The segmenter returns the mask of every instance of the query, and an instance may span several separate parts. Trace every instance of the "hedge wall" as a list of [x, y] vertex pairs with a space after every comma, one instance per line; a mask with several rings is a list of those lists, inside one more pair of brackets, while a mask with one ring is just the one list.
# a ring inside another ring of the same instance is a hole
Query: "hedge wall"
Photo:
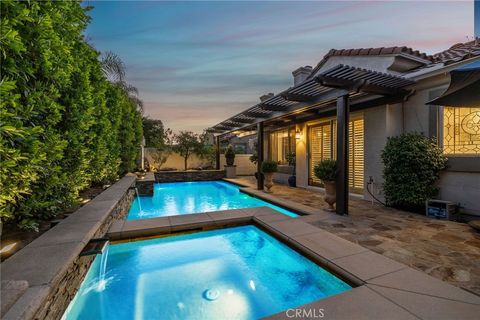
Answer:
[[109, 82], [103, 73], [98, 52], [86, 42], [83, 33], [90, 19], [87, 14], [88, 9], [73, 1], [40, 1], [22, 2], [2, 0], [0, 4], [2, 13], [0, 37], [1, 70], [0, 95], [0, 216], [3, 221], [14, 221], [24, 228], [36, 228], [39, 221], [49, 218], [78, 201], [79, 192], [93, 184], [109, 183], [122, 174], [135, 168], [142, 132], [140, 112], [121, 87]]

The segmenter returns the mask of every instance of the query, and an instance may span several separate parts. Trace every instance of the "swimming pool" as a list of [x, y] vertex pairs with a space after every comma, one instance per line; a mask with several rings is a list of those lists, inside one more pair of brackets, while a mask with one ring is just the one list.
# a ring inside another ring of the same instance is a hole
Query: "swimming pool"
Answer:
[[126, 220], [131, 220], [149, 218], [178, 215], [225, 210], [257, 207], [262, 206], [267, 206], [291, 217], [297, 217], [297, 214], [283, 208], [250, 196], [240, 191], [238, 186], [222, 181], [208, 181], [204, 182], [187, 182], [165, 183], [154, 183], [154, 196], [145, 196], [135, 197]]
[[232, 228], [201, 232], [148, 240], [109, 245], [108, 251], [96, 258], [79, 290], [64, 315], [64, 319], [212, 319], [256, 319], [349, 290], [349, 285], [253, 225]]

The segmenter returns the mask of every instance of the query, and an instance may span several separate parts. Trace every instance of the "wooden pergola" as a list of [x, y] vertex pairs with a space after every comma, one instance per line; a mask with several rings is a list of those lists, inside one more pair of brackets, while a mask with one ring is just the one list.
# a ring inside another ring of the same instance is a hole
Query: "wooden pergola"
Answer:
[[[348, 135], [349, 114], [351, 109], [358, 110], [375, 106], [402, 102], [413, 93], [412, 87], [416, 82], [405, 78], [375, 71], [358, 68], [340, 64], [315, 76], [299, 85], [292, 87], [242, 112], [231, 117], [212, 127], [210, 131], [218, 134], [216, 138], [217, 148], [217, 169], [219, 169], [219, 146], [221, 136], [237, 131], [257, 129], [257, 171], [261, 172], [261, 166], [264, 159], [264, 125], [282, 119], [295, 119], [300, 114], [308, 114], [311, 119], [318, 118], [320, 113], [330, 110], [336, 112], [337, 128], [336, 151], [337, 171], [336, 190], [337, 194], [336, 213], [341, 214], [348, 214]], [[263, 179], [259, 178], [257, 182], [257, 188], [263, 191]], [[301, 121], [306, 121], [303, 117]]]

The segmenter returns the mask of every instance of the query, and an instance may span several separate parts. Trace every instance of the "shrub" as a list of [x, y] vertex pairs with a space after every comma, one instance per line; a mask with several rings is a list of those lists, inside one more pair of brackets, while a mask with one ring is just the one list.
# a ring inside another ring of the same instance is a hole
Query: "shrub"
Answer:
[[434, 140], [417, 133], [409, 133], [398, 136], [389, 138], [385, 147], [382, 153], [382, 158], [384, 165], [384, 184], [383, 186], [387, 205], [412, 211], [421, 212], [424, 210], [424, 204], [427, 199], [434, 197], [438, 194], [438, 190], [435, 184], [439, 177], [440, 171], [446, 168], [446, 158], [443, 153]]
[[317, 178], [325, 182], [326, 181], [335, 181], [336, 179], [336, 173], [337, 171], [336, 160], [326, 159], [317, 163], [314, 167], [314, 173]]
[[228, 146], [226, 149], [225, 154], [226, 162], [228, 166], [232, 166], [234, 163], [235, 155], [235, 151], [233, 146], [232, 145], [228, 145]]
[[275, 161], [267, 160], [268, 161], [263, 161], [261, 167], [263, 173], [272, 173], [277, 172], [278, 168], [277, 164]]

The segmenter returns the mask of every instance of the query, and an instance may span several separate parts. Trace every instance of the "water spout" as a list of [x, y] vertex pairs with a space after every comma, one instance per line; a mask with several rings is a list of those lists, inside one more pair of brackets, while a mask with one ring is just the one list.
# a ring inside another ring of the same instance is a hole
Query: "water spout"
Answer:
[[133, 188], [135, 189], [136, 196], [138, 203], [140, 213], [142, 213], [142, 209], [141, 205], [140, 196], [138, 190], [138, 188], [137, 187]]
[[107, 281], [105, 277], [106, 273], [108, 257], [109, 245], [106, 246], [105, 251], [101, 256], [101, 260], [100, 265], [98, 278], [98, 282], [96, 290], [98, 292], [105, 290]]

